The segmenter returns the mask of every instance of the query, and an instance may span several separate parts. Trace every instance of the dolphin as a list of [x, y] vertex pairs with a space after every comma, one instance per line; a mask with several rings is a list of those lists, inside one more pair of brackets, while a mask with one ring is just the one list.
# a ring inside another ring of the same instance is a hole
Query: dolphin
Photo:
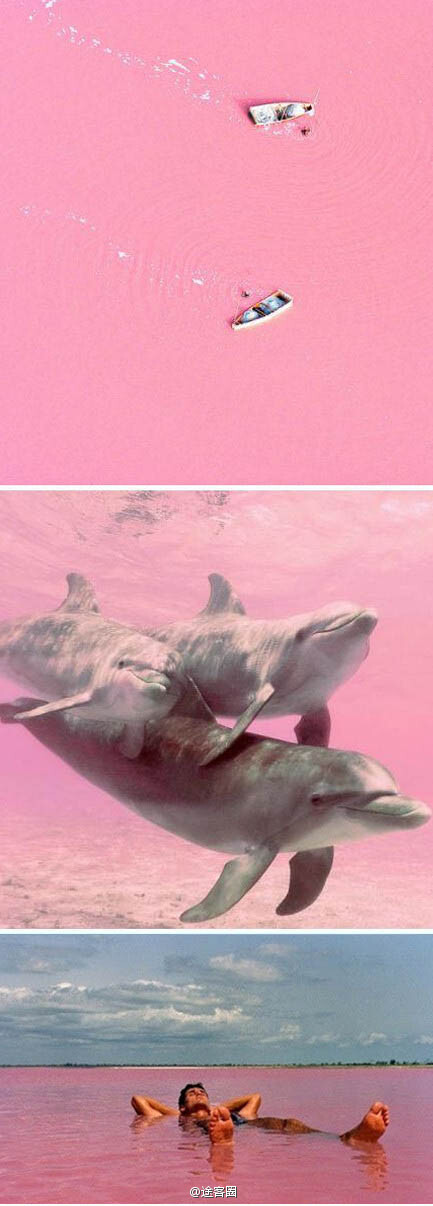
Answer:
[[369, 652], [369, 637], [377, 622], [377, 612], [349, 603], [329, 604], [314, 612], [294, 616], [284, 620], [254, 620], [247, 617], [243, 605], [227, 580], [221, 574], [213, 573], [209, 575], [210, 595], [207, 605], [194, 619], [146, 629], [151, 636], [181, 653], [186, 671], [194, 680], [212, 711], [217, 715], [238, 717], [237, 723], [220, 737], [215, 748], [209, 751], [206, 761], [211, 761], [236, 741], [259, 712], [268, 717], [289, 714], [299, 714], [301, 718], [295, 729], [298, 741], [310, 745], [328, 745], [330, 733], [330, 717], [327, 703], [334, 691], [357, 670]]
[[[50, 701], [23, 713], [16, 719], [40, 718], [49, 713], [79, 708], [84, 720], [114, 717], [122, 724], [119, 740], [121, 752], [129, 758], [136, 757], [141, 750], [144, 722], [150, 718], [161, 718], [169, 712], [185, 690], [186, 680], [180, 656], [143, 632], [102, 618], [90, 582], [78, 573], [67, 575], [68, 595], [58, 609], [45, 615], [0, 624], [0, 665], [8, 675], [23, 685], [44, 693]], [[200, 706], [197, 691], [194, 698], [200, 714], [206, 715], [204, 700]]]
[[191, 714], [186, 716], [183, 697], [165, 717], [145, 723], [142, 750], [134, 761], [125, 760], [119, 750], [120, 722], [113, 719], [83, 721], [81, 709], [46, 714], [39, 719], [31, 719], [31, 712], [41, 701], [23, 700], [0, 706], [0, 717], [5, 724], [15, 722], [17, 708], [26, 708], [25, 726], [34, 736], [80, 774], [154, 824], [207, 849], [234, 854], [205, 898], [180, 916], [182, 922], [202, 922], [221, 915], [234, 906], [262, 876], [280, 851], [291, 851], [289, 889], [277, 909], [279, 915], [291, 915], [308, 907], [321, 893], [333, 864], [333, 845], [402, 830], [408, 831], [427, 822], [432, 814], [428, 805], [400, 794], [392, 774], [374, 759], [358, 753], [293, 743], [245, 734], [210, 767], [203, 765], [222, 728], [214, 719], [194, 713], [195, 686], [190, 680]]

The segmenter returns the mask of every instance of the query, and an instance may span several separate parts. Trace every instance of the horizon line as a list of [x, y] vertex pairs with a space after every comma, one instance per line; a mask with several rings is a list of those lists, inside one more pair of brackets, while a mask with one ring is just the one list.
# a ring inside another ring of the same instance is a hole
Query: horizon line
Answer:
[[196, 1064], [191, 1063], [184, 1065], [173, 1063], [169, 1064], [137, 1063], [132, 1064], [124, 1063], [111, 1064], [106, 1062], [96, 1063], [65, 1061], [57, 1063], [0, 1063], [0, 1068], [56, 1068], [99, 1068], [103, 1067], [115, 1069], [126, 1068], [178, 1069], [182, 1070], [194, 1068], [206, 1069], [219, 1068], [255, 1068], [259, 1069], [276, 1068], [295, 1068], [340, 1067], [344, 1068], [355, 1067], [375, 1067], [379, 1065], [387, 1067], [427, 1067], [433, 1065], [433, 1059], [429, 1061], [407, 1060], [393, 1060], [359, 1061], [317, 1061], [309, 1063], [292, 1062], [287, 1064], [280, 1061], [265, 1064], [245, 1063], [212, 1063], [207, 1065], [202, 1063]]

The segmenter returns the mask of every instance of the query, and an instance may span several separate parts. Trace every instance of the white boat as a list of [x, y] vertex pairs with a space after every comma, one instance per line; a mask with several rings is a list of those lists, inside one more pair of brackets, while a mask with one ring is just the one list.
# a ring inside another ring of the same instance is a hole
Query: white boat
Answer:
[[232, 324], [232, 328], [236, 330], [246, 326], [254, 325], [268, 320], [284, 310], [290, 309], [293, 304], [293, 298], [282, 290], [278, 290], [246, 310], [235, 319]]
[[249, 113], [256, 125], [266, 125], [293, 119], [307, 115], [312, 116], [314, 113], [314, 104], [307, 102], [295, 102], [283, 101], [250, 107]]

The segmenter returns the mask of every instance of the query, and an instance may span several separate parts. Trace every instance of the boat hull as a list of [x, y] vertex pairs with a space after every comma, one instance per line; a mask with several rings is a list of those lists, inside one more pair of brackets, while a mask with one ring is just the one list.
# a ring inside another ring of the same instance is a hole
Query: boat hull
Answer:
[[242, 329], [247, 327], [254, 326], [267, 321], [280, 313], [290, 309], [293, 305], [293, 298], [282, 290], [278, 290], [246, 310], [233, 321], [232, 326], [234, 330]]
[[255, 125], [267, 125], [284, 121], [296, 119], [300, 117], [310, 116], [314, 116], [314, 105], [309, 102], [295, 102], [283, 101], [249, 107], [249, 113]]

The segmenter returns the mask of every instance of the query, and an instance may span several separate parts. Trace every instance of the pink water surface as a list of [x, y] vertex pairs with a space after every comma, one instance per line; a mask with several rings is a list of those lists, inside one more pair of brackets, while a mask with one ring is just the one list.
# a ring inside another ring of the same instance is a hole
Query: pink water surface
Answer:
[[[429, 1154], [431, 1113], [433, 1106], [433, 1071], [429, 1069], [286, 1069], [229, 1067], [196, 1069], [114, 1068], [78, 1069], [53, 1068], [0, 1070], [3, 1093], [2, 1120], [3, 1148], [0, 1154], [0, 1202], [135, 1202], [189, 1202], [191, 1186], [236, 1185], [239, 1202], [415, 1203], [432, 1201], [433, 1181]], [[207, 1136], [183, 1134], [173, 1118], [147, 1128], [141, 1119], [134, 1122], [129, 1103], [132, 1092], [146, 1092], [173, 1105], [184, 1082], [203, 1079], [213, 1102], [258, 1088], [262, 1094], [261, 1115], [294, 1116], [327, 1131], [343, 1132], [356, 1123], [374, 1098], [382, 1098], [391, 1105], [391, 1124], [382, 1144], [351, 1147], [325, 1135], [286, 1136], [241, 1127], [236, 1130], [233, 1151], [219, 1151], [212, 1164]]]
[[[1, 480], [6, 483], [113, 482], [426, 482], [431, 478], [432, 412], [427, 350], [431, 340], [432, 112], [433, 93], [431, 4], [426, 0], [325, 0], [215, 0], [164, 0], [2, 0], [3, 123], [3, 189], [0, 207], [3, 247]], [[249, 103], [275, 98], [311, 99], [320, 90], [308, 137], [295, 122], [268, 131], [255, 128], [246, 115]], [[294, 294], [294, 310], [259, 330], [234, 333], [229, 326], [245, 288], [255, 301], [277, 287]]]
[[[431, 686], [433, 679], [432, 557], [433, 537], [433, 492], [302, 492], [298, 491], [170, 492], [0, 492], [1, 619], [57, 608], [64, 596], [64, 575], [73, 568], [91, 577], [104, 614], [141, 626], [194, 615], [206, 604], [208, 572], [219, 570], [230, 578], [252, 617], [282, 617], [340, 599], [377, 607], [379, 616], [368, 659], [332, 699], [332, 745], [371, 754], [391, 769], [405, 792], [432, 805], [431, 736]], [[10, 926], [145, 927], [178, 925], [180, 912], [206, 895], [227, 857], [192, 845], [149, 824], [74, 773], [21, 727], [0, 726], [2, 888], [1, 923]], [[433, 907], [432, 879], [433, 823], [424, 828], [339, 846], [327, 888], [312, 907], [290, 919], [290, 927], [431, 927]], [[235, 908], [211, 924], [218, 928], [288, 925], [274, 913], [287, 883], [287, 855], [279, 855], [268, 872]], [[256, 731], [292, 740], [294, 717], [256, 721]], [[2, 681], [2, 699], [17, 698], [18, 686]]]

